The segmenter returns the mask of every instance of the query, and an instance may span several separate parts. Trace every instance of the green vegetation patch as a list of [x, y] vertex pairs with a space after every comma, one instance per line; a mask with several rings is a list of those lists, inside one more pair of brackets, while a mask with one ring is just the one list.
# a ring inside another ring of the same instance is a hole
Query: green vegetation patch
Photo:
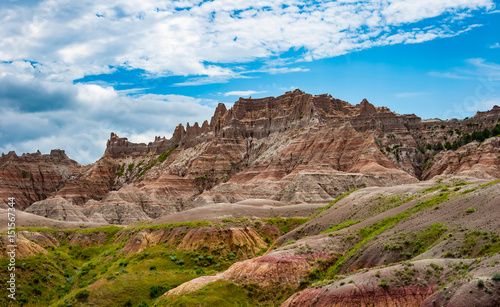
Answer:
[[[238, 259], [233, 255], [214, 255], [197, 251], [188, 252], [176, 249], [168, 244], [160, 244], [136, 254], [128, 255], [121, 252], [128, 240], [118, 243], [108, 240], [102, 245], [87, 247], [69, 245], [68, 240], [63, 239], [59, 247], [46, 247], [48, 253], [26, 258], [18, 259], [16, 273], [18, 277], [16, 281], [18, 286], [17, 297], [20, 305], [37, 306], [142, 306], [151, 304], [166, 291], [201, 275], [212, 275], [226, 269]], [[87, 233], [91, 239], [94, 234], [104, 230], [111, 238], [122, 228], [111, 226], [105, 228], [60, 230], [41, 228], [26, 228], [22, 230], [53, 232], [57, 238], [63, 238], [72, 232]], [[176, 223], [164, 225], [155, 225], [152, 227], [166, 227], [187, 226], [192, 227], [208, 225], [208, 221], [196, 223]], [[2, 258], [0, 262], [0, 280], [7, 280], [8, 273], [7, 258]], [[6, 288], [1, 288], [0, 295], [7, 297]]]
[[360, 222], [364, 220], [361, 219], [357, 219], [359, 220], [349, 220], [342, 223], [337, 224], [332, 226], [328, 229], [322, 232], [321, 233], [321, 234], [333, 232], [351, 226]]
[[339, 196], [325, 207], [323, 208], [311, 218], [311, 219], [319, 215], [329, 209], [339, 201], [348, 196], [352, 193], [358, 190], [359, 190], [359, 188], [355, 188]]
[[121, 165], [118, 165], [117, 170], [116, 176], [119, 177], [123, 176], [125, 169], [125, 163]]
[[173, 152], [179, 146], [177, 145], [171, 149], [163, 153], [156, 159], [151, 162], [138, 174], [137, 179], [141, 178], [147, 171], [153, 167], [159, 162], [161, 163], [165, 161]]
[[159, 162], [164, 162], [173, 152], [178, 146], [177, 144], [176, 146], [169, 150], [161, 154], [157, 159]]
[[18, 227], [17, 229], [18, 231], [41, 232], [45, 232], [53, 234], [64, 234], [66, 236], [72, 233], [78, 233], [91, 235], [103, 232], [106, 233], [106, 244], [120, 231], [124, 229], [123, 227], [113, 226], [103, 226], [105, 227], [93, 228], [88, 228], [66, 229], [54, 229], [43, 227]]
[[309, 218], [284, 218], [278, 217], [280, 218], [275, 218], [263, 219], [263, 221], [276, 226], [279, 228], [282, 235], [289, 232], [290, 231], [301, 225], [309, 220]]
[[397, 238], [397, 243], [389, 243], [384, 246], [384, 249], [387, 251], [399, 250], [401, 254], [411, 258], [412, 257], [420, 254], [426, 251], [433, 246], [441, 241], [448, 229], [444, 225], [440, 223], [436, 223], [426, 228], [416, 232], [401, 233]]
[[143, 225], [139, 226], [134, 230], [151, 229], [149, 230], [166, 229], [170, 229], [180, 227], [192, 228], [196, 228], [212, 226], [214, 225], [214, 223], [206, 221], [190, 221], [186, 222], [168, 223], [156, 225]]
[[213, 283], [208, 284], [197, 291], [179, 296], [170, 296], [158, 302], [156, 306], [218, 306], [222, 307], [245, 306], [255, 306], [254, 300], [249, 297], [248, 293], [241, 287], [233, 283], [226, 281], [220, 280]]
[[[370, 226], [362, 228], [358, 232], [358, 237], [360, 241], [356, 244], [333, 265], [328, 271], [328, 276], [331, 277], [335, 276], [346, 261], [358, 253], [359, 249], [374, 238], [380, 234], [393, 227], [400, 222], [412, 215], [423, 210], [434, 206], [445, 201], [449, 200], [449, 194], [452, 192], [442, 192], [428, 199], [419, 202], [412, 207], [399, 214], [385, 218], [380, 221], [375, 223]], [[429, 192], [438, 190], [441, 186], [437, 186], [425, 190], [422, 192]]]
[[463, 234], [463, 240], [457, 253], [458, 253], [457, 257], [480, 257], [488, 255], [492, 255], [500, 253], [500, 239], [498, 233], [494, 232], [481, 231], [477, 230], [468, 231]]

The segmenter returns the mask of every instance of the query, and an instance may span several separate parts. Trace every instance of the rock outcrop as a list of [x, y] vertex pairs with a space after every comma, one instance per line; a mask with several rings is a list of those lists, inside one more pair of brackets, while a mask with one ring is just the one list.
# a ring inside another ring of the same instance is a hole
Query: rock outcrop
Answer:
[[83, 168], [76, 162], [68, 158], [63, 150], [54, 149], [50, 154], [42, 154], [39, 152], [31, 154], [24, 154], [18, 157], [15, 152], [11, 152], [4, 154], [0, 157], [0, 203], [6, 204], [9, 197], [14, 197], [17, 208], [24, 209], [37, 201], [43, 200], [53, 195], [59, 190], [64, 187], [71, 177], [80, 173]]
[[189, 251], [203, 250], [205, 252], [216, 252], [220, 255], [226, 255], [233, 250], [236, 258], [243, 259], [254, 256], [264, 248], [268, 246], [255, 230], [247, 227], [243, 228], [239, 227], [223, 228], [209, 227], [191, 228], [183, 226], [172, 228], [155, 230], [145, 229], [138, 232], [129, 238], [127, 232], [116, 240], [116, 244], [127, 239], [127, 243], [121, 251], [128, 254], [138, 253], [149, 247], [153, 247], [161, 243], [172, 245], [177, 249]]
[[87, 217], [82, 213], [80, 208], [65, 199], [61, 197], [55, 197], [36, 202], [26, 209], [25, 211], [31, 213], [48, 218], [58, 220], [67, 221], [82, 222], [80, 221], [86, 222], [88, 221]]
[[128, 202], [122, 198], [120, 196], [116, 190], [108, 194], [102, 201], [98, 202], [99, 201], [90, 200], [82, 210], [87, 217], [97, 220], [103, 219], [111, 224], [115, 224], [126, 225], [145, 220], [149, 220], [150, 218], [141, 208], [141, 207], [134, 203]]

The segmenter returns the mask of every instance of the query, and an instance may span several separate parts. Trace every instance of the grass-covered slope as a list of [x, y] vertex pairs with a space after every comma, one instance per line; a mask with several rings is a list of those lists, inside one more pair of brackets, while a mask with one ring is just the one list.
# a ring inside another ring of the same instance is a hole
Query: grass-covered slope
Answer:
[[[198, 221], [148, 225], [140, 224], [124, 228], [114, 226], [90, 229], [82, 229], [18, 228], [19, 240], [27, 241], [36, 246], [41, 252], [35, 255], [26, 254], [16, 260], [17, 294], [16, 303], [7, 299], [7, 291], [4, 286], [0, 290], [0, 306], [151, 306], [159, 296], [185, 282], [200, 276], [216, 274], [225, 270], [232, 264], [240, 260], [254, 257], [265, 252], [272, 242], [283, 233], [305, 221], [300, 218], [270, 218], [251, 221], [247, 219], [224, 219], [212, 222]], [[9, 258], [0, 258], [0, 280], [7, 282]], [[233, 291], [230, 285], [227, 291]]]

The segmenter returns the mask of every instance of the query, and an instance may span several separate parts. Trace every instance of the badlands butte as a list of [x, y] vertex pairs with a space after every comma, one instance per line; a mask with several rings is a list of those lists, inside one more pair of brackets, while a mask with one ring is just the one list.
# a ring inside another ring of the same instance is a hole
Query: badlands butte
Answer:
[[[2, 154], [0, 161], [0, 209], [5, 222], [8, 197], [16, 197], [17, 221], [17, 301], [8, 301], [6, 286], [0, 289], [0, 306], [384, 306], [500, 306], [500, 106], [462, 120], [422, 119], [415, 115], [399, 115], [384, 107], [376, 107], [365, 100], [355, 106], [328, 95], [312, 95], [296, 90], [275, 98], [240, 99], [229, 109], [219, 103], [210, 122], [176, 127], [170, 140], [159, 136], [148, 144], [137, 144], [112, 133], [102, 158], [92, 164], [83, 166], [67, 157], [63, 150], [55, 149], [49, 154]], [[7, 282], [7, 222], [1, 224], [0, 281]]]

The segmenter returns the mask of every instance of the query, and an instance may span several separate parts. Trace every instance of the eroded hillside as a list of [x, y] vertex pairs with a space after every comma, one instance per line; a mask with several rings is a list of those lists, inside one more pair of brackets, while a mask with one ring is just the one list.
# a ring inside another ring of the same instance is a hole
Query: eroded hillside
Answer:
[[18, 206], [31, 212], [51, 219], [125, 225], [153, 219], [191, 208], [214, 203], [234, 203], [250, 199], [266, 199], [288, 204], [311, 203], [326, 204], [342, 194], [355, 188], [376, 186], [385, 187], [431, 179], [440, 175], [469, 176], [477, 178], [492, 179], [500, 177], [500, 138], [500, 108], [495, 106], [491, 111], [477, 113], [474, 117], [463, 120], [423, 120], [414, 115], [398, 115], [384, 107], [375, 107], [365, 100], [355, 106], [327, 95], [309, 95], [298, 90], [281, 96], [258, 99], [239, 99], [229, 111], [222, 103], [218, 106], [210, 122], [184, 126], [178, 124], [171, 139], [158, 137], [150, 144], [135, 144], [112, 133], [104, 156], [94, 164], [82, 167], [56, 151], [52, 155], [28, 154], [19, 157], [12, 153], [3, 156], [0, 161], [1, 172], [0, 191], [1, 195], [16, 196]]
[[[463, 302], [476, 302], [478, 306], [497, 306], [500, 298], [500, 268], [499, 264], [500, 241], [498, 207], [500, 203], [500, 181], [484, 182], [469, 182], [458, 180], [399, 186], [395, 188], [364, 188], [344, 195], [319, 212], [310, 220], [279, 238], [265, 255], [237, 263], [224, 272], [215, 276], [195, 279], [166, 293], [159, 302], [159, 306], [209, 304], [202, 293], [211, 293], [210, 289], [237, 287], [240, 293], [244, 293], [252, 300], [254, 293], [261, 293], [254, 304], [266, 306], [365, 306], [432, 306], [438, 303], [443, 306], [465, 306]], [[271, 293], [279, 293], [273, 299]]]
[[[18, 237], [20, 301], [26, 306], [48, 305], [55, 306], [154, 306], [342, 306], [434, 306], [462, 306], [463, 302], [474, 302], [478, 306], [496, 306], [500, 298], [500, 210], [500, 181], [479, 180], [471, 177], [449, 177], [441, 179], [392, 187], [367, 187], [349, 191], [327, 205], [288, 205], [257, 200], [231, 204], [211, 204], [124, 227], [78, 222], [57, 221], [24, 213], [20, 216]], [[1, 265], [0, 278], [6, 278], [6, 265]], [[7, 244], [5, 234], [0, 244]], [[9, 259], [3, 257], [0, 262], [5, 264]]]

